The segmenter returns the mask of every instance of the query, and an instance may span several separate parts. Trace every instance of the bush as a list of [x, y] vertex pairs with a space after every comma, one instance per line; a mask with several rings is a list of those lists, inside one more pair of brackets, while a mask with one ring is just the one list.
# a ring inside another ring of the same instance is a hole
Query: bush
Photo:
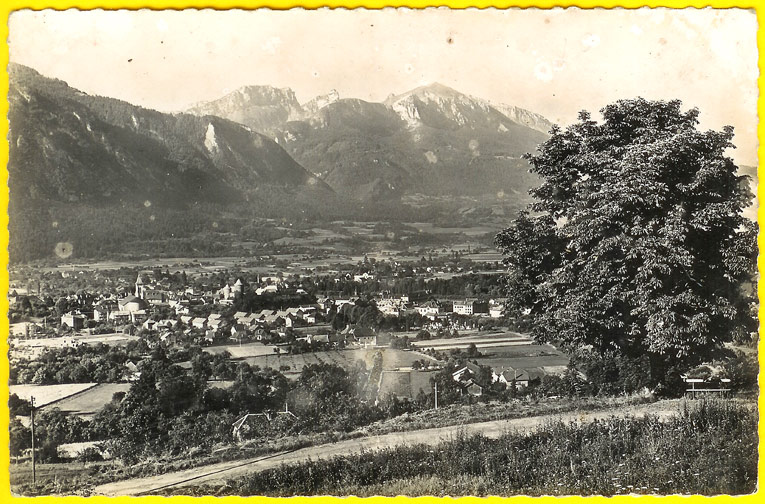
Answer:
[[24, 450], [31, 447], [31, 430], [23, 425], [17, 418], [11, 418], [9, 428], [9, 450], [11, 456], [21, 456]]
[[733, 358], [724, 363], [720, 376], [722, 378], [727, 378], [731, 379], [730, 386], [733, 390], [743, 392], [756, 392], [758, 388], [758, 384], [757, 380], [759, 371], [759, 364], [756, 353], [749, 354], [738, 351]]
[[10, 416], [29, 416], [31, 407], [29, 402], [23, 399], [19, 398], [17, 394], [11, 394], [8, 401], [9, 413]]
[[77, 457], [77, 462], [94, 462], [103, 461], [104, 458], [100, 450], [96, 447], [86, 447]]

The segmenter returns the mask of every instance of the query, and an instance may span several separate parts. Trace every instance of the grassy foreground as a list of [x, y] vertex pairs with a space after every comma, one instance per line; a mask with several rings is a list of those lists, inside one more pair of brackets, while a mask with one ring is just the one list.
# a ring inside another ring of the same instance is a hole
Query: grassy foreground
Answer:
[[755, 492], [757, 480], [757, 411], [750, 405], [724, 400], [702, 400], [685, 402], [676, 416], [661, 420], [651, 416], [640, 418], [614, 418], [582, 424], [551, 423], [531, 434], [507, 434], [495, 440], [479, 435], [458, 437], [434, 447], [419, 445], [288, 465], [228, 481], [226, 485], [176, 489], [175, 493], [199, 495], [261, 495], [280, 496], [303, 495], [483, 495], [652, 494], [744, 494]]
[[114, 481], [162, 474], [225, 461], [242, 459], [343, 440], [382, 434], [495, 420], [521, 418], [574, 411], [581, 412], [623, 407], [651, 402], [652, 398], [638, 395], [613, 397], [541, 399], [525, 398], [506, 403], [483, 403], [466, 405], [454, 404], [439, 408], [399, 416], [371, 424], [350, 432], [330, 432], [293, 435], [270, 439], [254, 439], [242, 444], [221, 445], [211, 450], [148, 459], [135, 464], [126, 465], [115, 461], [87, 463], [74, 462], [51, 464], [37, 464], [38, 484], [32, 486], [32, 472], [30, 463], [12, 464], [10, 468], [10, 481], [12, 491], [20, 495], [90, 495], [90, 490], [97, 485]]

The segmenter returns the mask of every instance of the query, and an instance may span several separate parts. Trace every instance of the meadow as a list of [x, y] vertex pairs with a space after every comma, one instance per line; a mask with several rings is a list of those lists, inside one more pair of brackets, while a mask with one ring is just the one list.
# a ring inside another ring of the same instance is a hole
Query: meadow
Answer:
[[31, 384], [9, 385], [9, 394], [15, 394], [20, 398], [28, 401], [33, 397], [35, 401], [35, 406], [42, 407], [53, 403], [57, 403], [73, 395], [82, 393], [97, 386], [97, 383], [72, 383], [68, 384], [42, 385]]
[[[351, 349], [319, 351], [302, 354], [276, 354], [272, 352], [265, 352], [247, 356], [242, 359], [251, 365], [256, 365], [262, 368], [268, 367], [278, 370], [288, 377], [293, 378], [299, 375], [303, 368], [308, 365], [325, 363], [330, 364], [335, 364], [349, 370], [361, 361], [367, 369], [371, 369], [376, 352], [381, 352], [383, 357], [383, 369], [392, 370], [406, 368], [410, 368], [414, 361], [430, 358], [420, 353], [388, 348], [358, 348]], [[225, 349], [231, 352], [234, 358], [238, 357], [233, 346]]]
[[231, 344], [209, 347], [204, 347], [204, 351], [213, 354], [219, 354], [225, 352], [229, 352], [232, 359], [242, 359], [267, 355], [273, 355], [277, 347], [273, 345], [267, 345], [257, 342], [251, 342], [253, 343], [235, 344]]
[[52, 404], [50, 407], [56, 407], [66, 413], [88, 418], [92, 418], [105, 405], [111, 401], [115, 393], [127, 393], [131, 385], [130, 383], [102, 383], [83, 391], [69, 396]]

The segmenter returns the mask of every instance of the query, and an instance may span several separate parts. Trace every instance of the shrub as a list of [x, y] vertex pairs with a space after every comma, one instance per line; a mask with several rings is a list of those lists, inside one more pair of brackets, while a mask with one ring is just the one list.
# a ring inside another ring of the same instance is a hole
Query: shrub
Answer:
[[748, 354], [738, 351], [733, 358], [729, 359], [723, 366], [720, 376], [731, 380], [730, 385], [733, 390], [745, 392], [752, 392], [757, 390], [758, 386], [757, 380], [759, 371], [759, 364], [756, 353]]
[[103, 461], [104, 457], [99, 449], [95, 447], [86, 447], [77, 457], [77, 462], [94, 462]]

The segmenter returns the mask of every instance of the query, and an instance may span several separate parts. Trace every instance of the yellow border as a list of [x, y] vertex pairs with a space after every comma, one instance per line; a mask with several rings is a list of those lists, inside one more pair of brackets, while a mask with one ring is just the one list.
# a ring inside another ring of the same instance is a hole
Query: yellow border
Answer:
[[610, 8], [622, 7], [631, 9], [643, 7], [696, 8], [710, 7], [719, 8], [743, 8], [760, 10], [758, 6], [763, 2], [756, 0], [745, 1], [727, 0], [718, 0], [696, 1], [669, 0], [649, 2], [637, 0], [607, 1], [589, 0], [574, 1], [532, 0], [503, 1], [495, 0], [444, 0], [440, 1], [418, 0], [364, 0], [333, 1], [311, 0], [294, 1], [282, 0], [260, 1], [210, 0], [70, 0], [5, 0], [2, 12], [6, 15], [11, 11], [26, 8], [37, 10], [46, 9], [64, 10], [70, 8], [76, 8], [85, 10], [102, 8], [111, 10], [122, 9], [132, 10], [145, 8], [156, 9], [175, 9], [208, 8], [222, 10], [239, 8], [246, 9], [268, 8], [283, 10], [294, 8], [314, 9], [323, 7], [336, 8], [356, 8], [379, 9], [387, 7], [400, 7], [419, 8], [443, 6], [455, 9], [476, 8], [508, 8], [512, 7], [525, 8], [532, 7], [546, 9], [555, 7]]
[[[22, 9], [116, 9], [165, 9], [212, 8], [221, 10], [234, 8], [249, 9], [261, 8], [286, 9], [297, 7], [312, 9], [323, 7], [380, 9], [386, 7], [405, 7], [418, 8], [442, 6], [458, 9], [474, 7], [481, 8], [535, 7], [540, 8], [565, 7], [593, 8], [686, 7], [743, 8], [756, 10], [759, 27], [757, 36], [760, 77], [757, 82], [761, 93], [758, 102], [758, 117], [765, 117], [765, 102], [762, 98], [765, 64], [763, 53], [765, 46], [765, 0], [736, 1], [732, 0], [685, 1], [679, 0], [652, 1], [628, 0], [615, 1], [605, 0], [556, 1], [552, 0], [450, 0], [440, 1], [418, 0], [300, 0], [296, 2], [288, 0], [253, 1], [216, 0], [0, 0], [0, 12], [3, 22], [0, 26], [1, 49], [0, 54], [0, 90], [4, 98], [0, 101], [0, 137], [6, 140], [8, 133], [8, 78], [6, 70], [8, 62], [8, 17], [12, 11]], [[99, 502], [130, 503], [134, 497], [40, 497], [30, 498], [14, 497], [10, 495], [8, 412], [7, 406], [8, 387], [0, 387], [0, 446], [5, 447], [0, 455], [0, 502], [70, 503]], [[664, 501], [681, 501], [692, 504], [710, 501], [716, 503], [734, 502], [743, 504], [765, 502], [760, 485], [756, 494], [738, 497], [723, 496], [711, 497], [693, 496], [689, 497], [669, 496], [664, 497], [644, 496], [639, 497], [621, 496], [611, 498], [599, 497], [564, 497], [564, 501], [574, 503], [587, 501], [592, 504], [614, 501], [618, 503]], [[0, 212], [0, 258], [4, 267], [0, 270], [0, 314], [8, 313], [8, 212]], [[262, 497], [249, 498], [237, 497], [213, 498], [178, 497], [168, 498], [174, 503], [193, 503], [201, 500], [239, 504], [255, 501], [264, 504], [282, 500]], [[765, 136], [765, 125], [761, 120], [758, 124], [758, 139], [759, 181], [765, 174], [765, 148], [762, 141]], [[761, 305], [765, 290], [761, 281], [758, 285], [760, 330], [759, 356], [762, 369], [765, 330], [762, 323], [765, 313]], [[386, 502], [401, 503], [411, 499], [404, 497], [389, 498], [379, 497], [363, 499], [350, 497], [342, 499], [349, 504], [363, 501], [375, 504]], [[554, 497], [533, 498], [520, 496], [510, 498], [516, 504], [551, 504], [559, 501]], [[7, 181], [8, 143], [4, 140], [0, 147], [0, 176]], [[497, 504], [507, 499], [494, 497], [484, 499], [465, 497], [457, 500], [466, 504]], [[323, 501], [341, 502], [337, 498], [319, 497], [301, 497], [290, 499], [295, 504]], [[0, 383], [7, 383], [9, 373], [7, 357], [0, 360]], [[7, 184], [0, 192], [0, 208], [7, 208], [9, 195]], [[7, 316], [0, 316], [0, 334], [9, 335], [9, 322]], [[759, 430], [761, 455], [765, 446], [765, 425], [760, 417]], [[166, 502], [164, 497], [141, 497], [138, 502], [152, 504]], [[445, 499], [430, 497], [417, 497], [417, 502], [425, 504], [436, 503]], [[765, 479], [765, 466], [760, 462], [758, 469], [758, 478], [761, 486]], [[6, 357], [8, 351], [7, 338], [0, 338], [0, 352]], [[761, 277], [765, 267], [765, 258], [761, 255], [758, 259], [758, 267]], [[758, 211], [758, 225], [765, 223], [765, 211], [761, 207]], [[761, 232], [758, 236], [758, 246], [761, 251], [765, 245], [765, 237]], [[764, 197], [761, 184], [756, 188], [759, 201]], [[765, 378], [762, 373], [759, 378], [760, 391], [765, 385]], [[761, 394], [758, 405], [761, 412], [764, 398]]]

